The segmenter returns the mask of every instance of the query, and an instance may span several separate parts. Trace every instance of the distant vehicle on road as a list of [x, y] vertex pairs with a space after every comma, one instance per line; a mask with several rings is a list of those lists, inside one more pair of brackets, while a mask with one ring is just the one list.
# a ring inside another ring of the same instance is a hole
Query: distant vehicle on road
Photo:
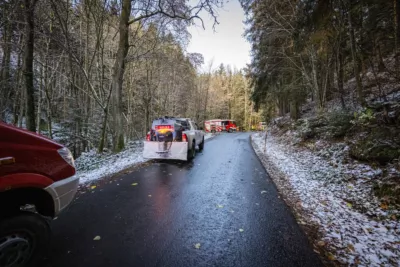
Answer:
[[151, 129], [148, 133], [144, 145], [143, 157], [150, 159], [166, 159], [189, 160], [194, 158], [196, 154], [196, 146], [198, 146], [201, 152], [204, 148], [204, 131], [192, 120], [188, 118], [163, 117], [154, 120], [152, 123]]
[[206, 132], [224, 132], [222, 131], [231, 132], [235, 132], [239, 129], [238, 128], [235, 121], [234, 120], [222, 119], [214, 119], [212, 120], [208, 120], [204, 122]]
[[257, 130], [262, 131], [264, 131], [266, 129], [267, 125], [267, 123], [265, 122], [259, 122], [257, 129]]
[[75, 169], [73, 156], [67, 148], [43, 136], [0, 122], [0, 266], [32, 266], [40, 257], [49, 243], [50, 231], [49, 224], [45, 217], [53, 218], [70, 204], [76, 193], [79, 182], [79, 178], [75, 176]]

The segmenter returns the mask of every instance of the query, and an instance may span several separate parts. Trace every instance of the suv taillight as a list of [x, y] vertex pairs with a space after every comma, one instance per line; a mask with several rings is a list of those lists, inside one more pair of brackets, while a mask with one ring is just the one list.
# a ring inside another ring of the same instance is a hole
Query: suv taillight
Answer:
[[62, 158], [70, 165], [75, 168], [75, 165], [73, 156], [69, 149], [65, 147], [62, 148], [57, 150], [57, 151]]
[[150, 134], [149, 132], [146, 136], [146, 141], [150, 141]]
[[182, 135], [182, 141], [184, 142], [188, 142], [188, 139], [186, 134], [184, 132]]
[[172, 129], [172, 126], [170, 125], [159, 125], [155, 126], [156, 131], [157, 130], [166, 129]]

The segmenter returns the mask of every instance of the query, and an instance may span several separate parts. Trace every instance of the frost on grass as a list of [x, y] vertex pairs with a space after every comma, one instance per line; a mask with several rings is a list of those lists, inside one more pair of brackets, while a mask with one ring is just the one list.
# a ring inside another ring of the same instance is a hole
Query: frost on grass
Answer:
[[[296, 149], [292, 146], [281, 143], [269, 134], [265, 142], [265, 134], [253, 134], [252, 139], [253, 147], [286, 200], [299, 214], [301, 222], [306, 221], [310, 224], [319, 225], [320, 245], [323, 241], [325, 248], [335, 257], [328, 257], [346, 265], [369, 266], [400, 266], [400, 223], [392, 218], [399, 214], [399, 210], [388, 210], [382, 206], [372, 192], [370, 180], [374, 178], [379, 170], [373, 170], [368, 166], [361, 164], [350, 167], [346, 165], [332, 164], [325, 158], [309, 151]], [[354, 179], [357, 174], [360, 179]], [[347, 179], [350, 175], [353, 179]]]
[[[82, 184], [108, 176], [112, 175], [137, 164], [148, 161], [142, 157], [143, 151], [143, 143], [144, 142], [140, 141], [129, 142], [126, 149], [118, 154], [114, 154], [110, 152], [99, 154], [94, 150], [84, 153], [75, 161], [77, 169], [77, 174], [80, 179], [80, 183]], [[216, 135], [210, 133], [206, 133], [205, 140], [210, 139]]]
[[113, 154], [109, 152], [99, 154], [94, 150], [82, 154], [76, 161], [77, 171], [77, 175], [80, 179], [81, 184], [85, 183], [117, 173], [136, 164], [147, 161], [142, 157], [143, 145], [143, 141], [136, 141], [128, 144], [125, 150], [117, 154]]

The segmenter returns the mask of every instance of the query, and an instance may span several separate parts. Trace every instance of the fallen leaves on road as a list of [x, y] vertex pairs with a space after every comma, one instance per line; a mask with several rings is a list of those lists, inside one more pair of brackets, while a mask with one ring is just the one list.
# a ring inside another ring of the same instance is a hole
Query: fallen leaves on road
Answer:
[[193, 246], [197, 249], [200, 249], [201, 245], [200, 243], [197, 243]]
[[244, 232], [244, 229], [239, 229], [239, 232]]
[[132, 186], [137, 186], [139, 184], [137, 183], [132, 183]]
[[96, 236], [96, 238], [95, 236], [93, 240], [96, 241], [100, 240], [102, 238], [100, 236]]

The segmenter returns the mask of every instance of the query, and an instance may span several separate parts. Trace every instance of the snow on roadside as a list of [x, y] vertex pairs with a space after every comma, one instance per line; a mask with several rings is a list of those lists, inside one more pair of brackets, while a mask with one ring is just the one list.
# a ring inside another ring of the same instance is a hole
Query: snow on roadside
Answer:
[[[389, 218], [381, 220], [375, 220], [365, 214], [361, 213], [354, 209], [348, 199], [365, 197], [366, 201], [372, 203], [371, 207], [372, 213], [386, 212], [374, 207], [377, 202], [370, 191], [362, 189], [358, 190], [344, 190], [344, 188], [362, 188], [362, 184], [333, 183], [321, 178], [321, 174], [327, 176], [342, 175], [341, 170], [332, 166], [324, 159], [308, 151], [297, 151], [286, 145], [282, 145], [273, 137], [269, 134], [265, 144], [265, 134], [252, 134], [252, 143], [256, 152], [279, 189], [286, 198], [288, 204], [298, 211], [302, 221], [310, 220], [312, 224], [318, 224], [321, 238], [317, 245], [323, 246], [333, 254], [328, 254], [328, 258], [337, 260], [344, 265], [371, 266], [400, 266], [400, 223]], [[362, 194], [357, 196], [353, 194]]]
[[126, 149], [121, 152], [116, 154], [106, 153], [101, 154], [97, 154], [95, 150], [88, 152], [82, 154], [76, 161], [77, 171], [76, 175], [80, 178], [80, 183], [83, 184], [117, 173], [123, 170], [131, 167], [139, 163], [148, 161], [142, 157], [143, 145], [143, 141], [136, 141], [128, 144]]
[[[77, 169], [76, 175], [79, 176], [81, 185], [104, 177], [109, 176], [131, 167], [139, 163], [145, 162], [148, 160], [143, 158], [143, 141], [136, 141], [134, 142], [130, 142], [125, 150], [117, 154], [107, 153], [99, 154], [94, 150], [84, 153], [75, 161]], [[205, 140], [207, 140], [214, 137], [216, 135], [209, 133], [205, 133]]]
[[211, 133], [206, 133], [204, 137], [205, 140], [212, 138], [216, 135]]

